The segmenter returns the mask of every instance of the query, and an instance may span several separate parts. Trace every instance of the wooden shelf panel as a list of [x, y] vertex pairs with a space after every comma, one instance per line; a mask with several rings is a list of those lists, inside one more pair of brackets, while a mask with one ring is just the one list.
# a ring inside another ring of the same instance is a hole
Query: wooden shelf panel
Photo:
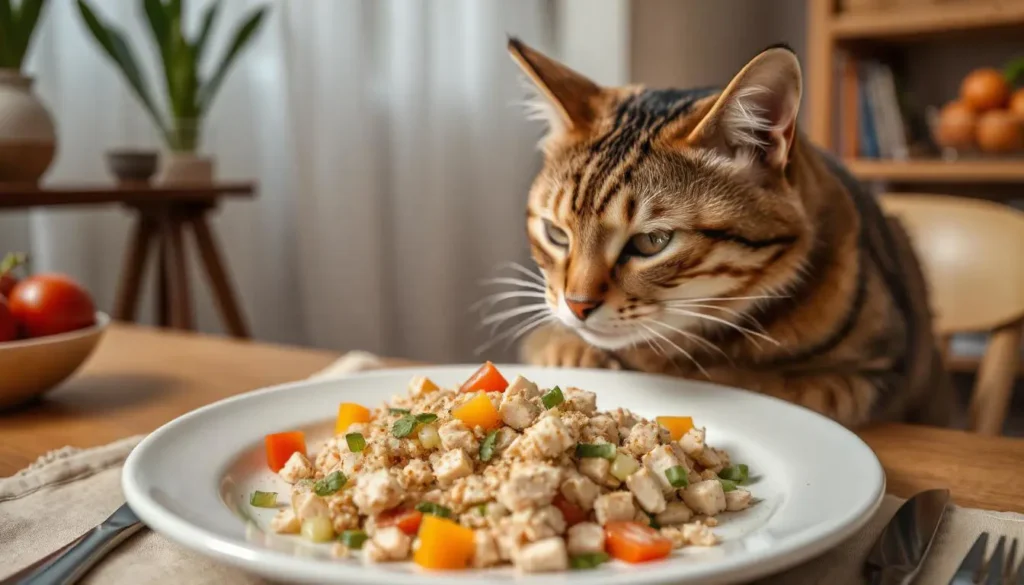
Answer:
[[834, 38], [842, 40], [881, 39], [894, 39], [941, 35], [952, 32], [1024, 26], [1024, 1], [998, 4], [981, 3], [977, 0], [961, 0], [957, 3], [933, 5], [911, 8], [857, 12], [837, 15], [832, 19], [830, 28]]
[[854, 175], [862, 180], [879, 180], [897, 182], [942, 182], [965, 183], [1024, 183], [1024, 158], [1019, 159], [946, 161], [934, 160], [890, 161], [884, 160], [849, 159], [844, 162]]

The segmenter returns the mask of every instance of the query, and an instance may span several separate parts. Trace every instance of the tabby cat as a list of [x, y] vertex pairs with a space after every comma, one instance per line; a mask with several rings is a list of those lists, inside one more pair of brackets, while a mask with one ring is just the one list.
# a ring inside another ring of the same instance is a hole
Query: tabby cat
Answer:
[[676, 375], [735, 386], [786, 399], [853, 427], [881, 419], [945, 424], [951, 410], [951, 392], [934, 342], [924, 280], [904, 232], [836, 161], [816, 149], [795, 129], [803, 82], [799, 62], [788, 47], [774, 46], [755, 56], [724, 89], [656, 90], [635, 86], [604, 88], [513, 38], [508, 50], [539, 91], [537, 109], [549, 128], [541, 144], [545, 162], [529, 193], [527, 222], [532, 254], [546, 281], [544, 297], [558, 324], [533, 331], [520, 348], [525, 362], [543, 365], [619, 368]]

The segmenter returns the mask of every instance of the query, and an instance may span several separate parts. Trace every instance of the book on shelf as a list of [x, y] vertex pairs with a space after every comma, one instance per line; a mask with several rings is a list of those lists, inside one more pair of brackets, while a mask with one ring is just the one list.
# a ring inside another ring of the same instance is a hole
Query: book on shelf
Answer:
[[904, 160], [909, 157], [909, 144], [907, 132], [907, 123], [900, 99], [896, 78], [888, 65], [872, 61], [865, 61], [858, 66], [858, 99], [864, 104], [859, 110], [860, 122], [859, 126], [858, 155], [865, 158], [879, 158]]

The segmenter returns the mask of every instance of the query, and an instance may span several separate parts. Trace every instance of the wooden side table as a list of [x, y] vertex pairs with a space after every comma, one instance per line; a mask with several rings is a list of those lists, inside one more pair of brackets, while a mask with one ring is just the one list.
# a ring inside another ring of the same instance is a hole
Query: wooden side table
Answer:
[[190, 330], [195, 327], [188, 273], [185, 234], [187, 228], [194, 233], [201, 261], [209, 280], [218, 307], [228, 332], [235, 337], [248, 338], [249, 332], [220, 250], [207, 219], [208, 214], [216, 208], [222, 197], [254, 197], [255, 189], [253, 183], [216, 183], [202, 186], [162, 186], [123, 184], [115, 186], [52, 186], [43, 187], [0, 184], [0, 209], [65, 206], [124, 205], [136, 212], [136, 219], [125, 253], [123, 270], [113, 313], [115, 319], [135, 322], [144, 271], [152, 249], [156, 248], [157, 266], [157, 321], [162, 326]]

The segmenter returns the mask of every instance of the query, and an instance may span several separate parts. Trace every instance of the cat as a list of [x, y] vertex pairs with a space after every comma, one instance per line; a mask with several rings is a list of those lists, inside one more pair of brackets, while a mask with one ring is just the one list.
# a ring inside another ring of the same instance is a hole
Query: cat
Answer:
[[755, 56], [724, 89], [647, 89], [640, 86], [604, 87], [511, 37], [508, 50], [538, 92], [532, 109], [548, 126], [540, 145], [545, 161], [528, 195], [527, 228], [532, 256], [544, 278], [545, 305], [556, 319], [528, 335], [520, 348], [522, 360], [535, 365], [629, 369], [710, 381], [778, 397], [817, 411], [849, 427], [894, 420], [944, 425], [951, 415], [952, 393], [933, 335], [925, 281], [906, 234], [840, 164], [810, 144], [796, 129], [803, 80], [797, 56], [785, 45], [772, 46]]

